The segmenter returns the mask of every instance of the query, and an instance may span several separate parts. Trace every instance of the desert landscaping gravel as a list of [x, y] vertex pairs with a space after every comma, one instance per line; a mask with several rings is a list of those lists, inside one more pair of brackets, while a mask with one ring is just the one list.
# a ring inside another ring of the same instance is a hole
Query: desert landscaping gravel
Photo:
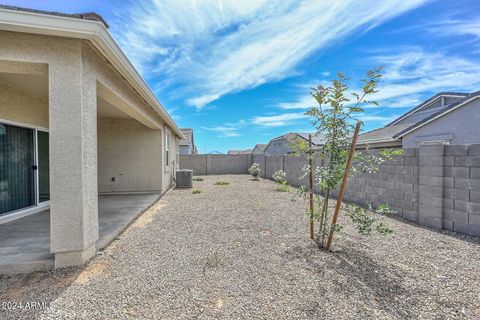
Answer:
[[[336, 238], [333, 254], [318, 250], [309, 239], [304, 200], [292, 202], [292, 193], [275, 191], [274, 183], [268, 180], [252, 181], [248, 175], [203, 176], [204, 181], [194, 181], [194, 188], [203, 192], [192, 195], [192, 189], [174, 189], [165, 195], [104, 251], [98, 254], [87, 266], [54, 271], [0, 278], [0, 302], [45, 301], [50, 305], [47, 310], [0, 310], [0, 319], [208, 319], [212, 318], [233, 319], [473, 319], [480, 318], [480, 243], [478, 239], [420, 227], [402, 220], [385, 217], [382, 221], [395, 231], [391, 236], [361, 236], [343, 219], [346, 226]], [[229, 185], [215, 185], [215, 181], [228, 181]]]

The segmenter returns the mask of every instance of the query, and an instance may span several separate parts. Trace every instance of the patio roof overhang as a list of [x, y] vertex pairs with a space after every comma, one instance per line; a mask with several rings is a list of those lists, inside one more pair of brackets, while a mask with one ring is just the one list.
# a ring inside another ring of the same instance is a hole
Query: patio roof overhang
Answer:
[[71, 38], [84, 39], [90, 41], [107, 59], [151, 108], [155, 111], [176, 134], [181, 139], [186, 139], [178, 126], [155, 96], [144, 80], [112, 37], [102, 21], [78, 19], [77, 18], [16, 10], [11, 10], [0, 8], [0, 30], [36, 34], [56, 36]]

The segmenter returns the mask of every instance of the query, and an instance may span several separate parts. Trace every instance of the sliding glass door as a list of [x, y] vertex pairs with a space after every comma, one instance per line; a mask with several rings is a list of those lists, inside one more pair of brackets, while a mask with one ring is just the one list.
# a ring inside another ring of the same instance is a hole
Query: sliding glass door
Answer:
[[50, 200], [49, 171], [49, 136], [48, 132], [35, 129], [0, 123], [0, 215], [19, 210], [35, 206], [39, 204]]
[[35, 138], [33, 129], [18, 127], [0, 123], [0, 214], [2, 214], [36, 205], [35, 180], [35, 153], [34, 146]]

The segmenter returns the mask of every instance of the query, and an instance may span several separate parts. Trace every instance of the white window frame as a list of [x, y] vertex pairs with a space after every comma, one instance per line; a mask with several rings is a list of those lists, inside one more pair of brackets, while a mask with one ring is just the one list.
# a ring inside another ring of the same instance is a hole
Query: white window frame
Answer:
[[171, 133], [167, 132], [165, 134], [165, 170], [168, 171], [170, 167], [170, 158], [171, 154], [170, 153], [170, 143], [171, 139], [170, 134]]

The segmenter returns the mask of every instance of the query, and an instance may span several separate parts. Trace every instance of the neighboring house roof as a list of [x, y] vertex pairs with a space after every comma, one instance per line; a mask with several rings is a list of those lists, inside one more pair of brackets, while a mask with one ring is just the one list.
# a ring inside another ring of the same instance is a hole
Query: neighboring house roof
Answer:
[[181, 139], [179, 142], [179, 145], [192, 145], [193, 147], [193, 129], [189, 128], [182, 128], [180, 129], [184, 135], [185, 139]]
[[[387, 125], [388, 126], [394, 125], [410, 116], [419, 111], [433, 102], [444, 97], [453, 97], [459, 99], [460, 99], [469, 95], [468, 93], [452, 92], [440, 92], [429, 98], [423, 102], [407, 112], [401, 116], [397, 118]], [[448, 102], [447, 105], [449, 104]]]
[[388, 126], [369, 131], [364, 133], [360, 135], [358, 139], [357, 144], [367, 144], [371, 143], [390, 142], [397, 139], [393, 137], [403, 130], [412, 125], [410, 124], [405, 124], [399, 125]]
[[261, 151], [265, 151], [265, 150], [267, 146], [267, 144], [256, 144], [254, 148], [253, 147], [252, 151], [256, 148], [257, 148]]
[[443, 113], [456, 105], [460, 102], [470, 97], [469, 93], [449, 92], [440, 92], [431, 97], [415, 107], [385, 126], [385, 127], [366, 132], [360, 135], [358, 141], [359, 145], [400, 141], [399, 139], [405, 134], [412, 131], [419, 126]]
[[65, 17], [88, 20], [98, 21], [104, 24], [104, 25], [108, 30], [109, 26], [103, 18], [98, 14], [94, 12], [81, 13], [73, 14], [69, 14], [58, 12], [25, 8], [15, 6], [5, 5], [0, 4], [0, 9], [14, 10], [26, 12], [51, 15]]
[[408, 127], [394, 135], [394, 138], [400, 138], [409, 133], [414, 131], [435, 120], [457, 109], [464, 106], [470, 102], [476, 99], [480, 98], [480, 91], [478, 91], [473, 93], [469, 94], [465, 97], [445, 107], [441, 110], [418, 122], [412, 125], [410, 124]]
[[313, 133], [295, 133], [298, 135], [308, 141], [309, 139], [309, 134], [312, 134], [312, 144], [319, 146], [320, 145], [324, 145], [326, 141], [326, 136], [322, 134], [316, 135]]
[[78, 14], [64, 14], [46, 11], [34, 10], [16, 7], [4, 6], [0, 6], [0, 30], [64, 37], [88, 40], [99, 50], [112, 65], [138, 93], [145, 101], [174, 131], [180, 138], [184, 138], [180, 129], [154, 94], [141, 76], [107, 30], [108, 26], [100, 16], [94, 13]]
[[269, 141], [264, 150], [264, 151], [268, 149], [268, 148], [272, 143], [273, 142], [284, 139], [291, 140], [289, 139], [294, 139], [295, 137], [299, 137], [307, 141], [309, 140], [309, 134], [312, 134], [312, 144], [315, 146], [320, 146], [325, 144], [326, 138], [324, 134], [315, 135], [315, 133], [295, 132], [290, 132], [288, 133], [274, 138]]
[[252, 151], [252, 149], [248, 149], [244, 150], [228, 150], [228, 154], [250, 154]]

